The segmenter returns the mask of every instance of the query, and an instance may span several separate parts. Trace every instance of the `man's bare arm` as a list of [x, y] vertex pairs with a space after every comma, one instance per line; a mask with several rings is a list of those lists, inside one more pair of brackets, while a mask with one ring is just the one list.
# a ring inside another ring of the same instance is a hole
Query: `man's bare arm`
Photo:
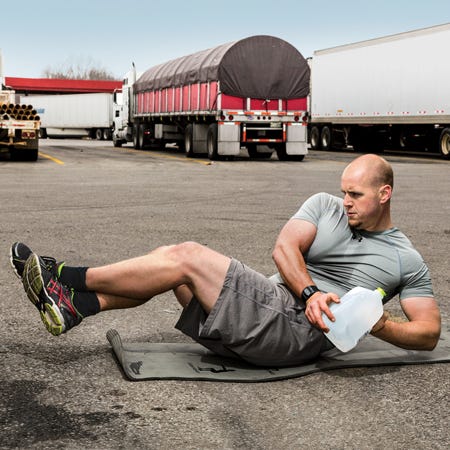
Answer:
[[[310, 222], [298, 219], [292, 219], [286, 223], [281, 231], [275, 245], [272, 255], [274, 261], [283, 280], [296, 295], [300, 298], [304, 288], [315, 284], [307, 271], [306, 264], [303, 256], [309, 249], [315, 238], [317, 230], [316, 226]], [[307, 303], [305, 313], [310, 323], [325, 332], [330, 331], [323, 322], [322, 313], [326, 314], [330, 320], [335, 320], [328, 306], [332, 302], [339, 302], [339, 297], [333, 293], [325, 293], [317, 292], [310, 297]]]
[[272, 255], [274, 261], [283, 280], [296, 295], [300, 297], [303, 290], [306, 286], [313, 285], [314, 283], [307, 271], [305, 261], [303, 256], [308, 250], [315, 238], [317, 229], [312, 223], [302, 220], [296, 219], [292, 219], [286, 223], [281, 231], [276, 242]]
[[437, 344], [439, 339], [441, 328], [441, 319], [438, 306], [434, 298], [428, 297], [424, 298], [411, 298], [402, 300], [401, 303], [402, 308], [409, 321], [400, 323], [389, 320], [386, 314], [378, 321], [372, 329], [371, 334], [383, 340], [402, 348], [413, 350], [433, 350]]

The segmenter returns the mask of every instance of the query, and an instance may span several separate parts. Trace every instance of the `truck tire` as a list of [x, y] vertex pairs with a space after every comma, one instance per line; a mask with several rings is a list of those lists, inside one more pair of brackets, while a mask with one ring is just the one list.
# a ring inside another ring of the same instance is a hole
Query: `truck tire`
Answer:
[[219, 159], [218, 150], [218, 127], [217, 123], [213, 123], [209, 125], [209, 126], [207, 134], [207, 148], [208, 158], [211, 160], [217, 160]]
[[184, 139], [184, 149], [186, 157], [193, 157], [195, 156], [193, 148], [193, 126], [194, 125], [190, 124], [185, 128]]
[[145, 141], [145, 128], [144, 124], [140, 124], [138, 128], [138, 144], [140, 149], [144, 149], [145, 147], [146, 142]]
[[103, 130], [99, 128], [95, 130], [95, 139], [98, 140], [103, 140]]
[[450, 159], [450, 128], [444, 128], [441, 133], [440, 135], [439, 142], [439, 148], [441, 155], [444, 159]]
[[139, 131], [139, 127], [138, 125], [134, 125], [133, 128], [133, 147], [138, 150], [141, 149], [140, 144], [138, 137]]
[[321, 145], [320, 132], [320, 128], [316, 126], [311, 127], [310, 136], [310, 141], [311, 149], [316, 150], [321, 150]]
[[110, 129], [106, 128], [104, 129], [103, 130], [103, 140], [111, 140], [112, 134]]
[[113, 134], [113, 139], [112, 137], [113, 142], [113, 146], [116, 147], [122, 147], [122, 145], [123, 141], [119, 139], [117, 139]]
[[321, 131], [320, 137], [320, 141], [322, 150], [327, 151], [331, 150], [332, 146], [332, 132], [329, 126], [324, 126]]
[[277, 144], [276, 149], [277, 156], [279, 161], [284, 161], [288, 159], [288, 156], [286, 150], [286, 143], [280, 143], [282, 144]]

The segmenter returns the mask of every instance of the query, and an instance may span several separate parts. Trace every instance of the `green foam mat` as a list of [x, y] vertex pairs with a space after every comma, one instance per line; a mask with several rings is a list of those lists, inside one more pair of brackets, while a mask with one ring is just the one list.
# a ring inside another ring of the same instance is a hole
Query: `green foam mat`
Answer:
[[321, 371], [357, 367], [439, 363], [450, 362], [450, 329], [443, 327], [439, 343], [433, 351], [415, 351], [402, 349], [370, 336], [366, 338], [354, 349], [347, 353], [342, 353], [336, 350], [330, 350], [311, 362], [303, 365], [283, 368], [260, 367], [249, 364], [237, 359], [225, 358], [214, 354], [197, 343], [123, 343], [119, 333], [114, 329], [107, 331], [107, 338], [126, 376], [131, 380], [155, 380], [159, 379], [178, 380], [194, 380], [240, 382], [259, 382], [272, 381], [293, 378]]

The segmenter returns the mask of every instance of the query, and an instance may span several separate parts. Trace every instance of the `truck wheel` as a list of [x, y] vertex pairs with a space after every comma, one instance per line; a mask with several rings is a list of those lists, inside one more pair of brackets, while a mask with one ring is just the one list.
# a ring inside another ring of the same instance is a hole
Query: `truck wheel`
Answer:
[[116, 147], [122, 147], [122, 143], [123, 141], [113, 136], [113, 146]]
[[441, 133], [440, 136], [439, 143], [439, 147], [441, 155], [444, 159], [450, 159], [450, 128], [444, 128]]
[[321, 148], [320, 132], [320, 128], [314, 125], [311, 129], [310, 136], [310, 140], [311, 148], [314, 150], [320, 150]]
[[103, 130], [103, 140], [111, 140], [112, 134], [110, 129], [106, 128], [104, 129]]
[[208, 158], [211, 160], [215, 160], [219, 159], [218, 150], [218, 127], [217, 123], [213, 123], [209, 125], [209, 126], [207, 134], [207, 148]]
[[288, 160], [288, 156], [286, 150], [286, 143], [281, 143], [276, 146], [276, 151], [278, 159], [278, 160], [283, 161], [284, 161]]
[[185, 128], [184, 139], [184, 148], [186, 157], [194, 157], [195, 155], [193, 149], [193, 126], [194, 125], [190, 124]]
[[320, 139], [321, 147], [323, 150], [327, 151], [331, 149], [332, 147], [332, 139], [331, 130], [328, 126], [324, 126], [321, 131]]
[[138, 129], [138, 144], [140, 149], [144, 149], [145, 145], [145, 128], [143, 124], [141, 124]]
[[95, 132], [95, 136], [96, 140], [103, 140], [103, 130], [101, 129], [96, 129]]
[[140, 144], [138, 137], [139, 126], [135, 125], [133, 127], [133, 145], [134, 149], [141, 149]]

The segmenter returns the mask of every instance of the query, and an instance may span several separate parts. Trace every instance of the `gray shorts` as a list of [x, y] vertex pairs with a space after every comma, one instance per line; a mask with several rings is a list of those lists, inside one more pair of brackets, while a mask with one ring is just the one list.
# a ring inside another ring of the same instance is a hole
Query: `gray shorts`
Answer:
[[183, 311], [175, 327], [215, 353], [228, 357], [237, 357], [256, 365], [281, 367], [300, 364], [317, 357], [327, 344], [324, 334], [310, 324], [304, 313], [305, 306], [283, 284], [279, 284], [232, 258], [219, 298], [209, 315], [205, 312], [195, 297]]

